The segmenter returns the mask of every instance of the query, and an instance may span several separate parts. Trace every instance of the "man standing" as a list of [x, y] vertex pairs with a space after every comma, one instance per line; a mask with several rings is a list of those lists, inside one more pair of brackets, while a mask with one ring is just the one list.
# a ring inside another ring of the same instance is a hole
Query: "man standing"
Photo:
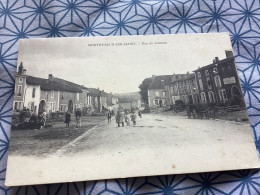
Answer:
[[112, 122], [111, 121], [112, 114], [110, 110], [108, 110], [107, 115], [108, 123]]

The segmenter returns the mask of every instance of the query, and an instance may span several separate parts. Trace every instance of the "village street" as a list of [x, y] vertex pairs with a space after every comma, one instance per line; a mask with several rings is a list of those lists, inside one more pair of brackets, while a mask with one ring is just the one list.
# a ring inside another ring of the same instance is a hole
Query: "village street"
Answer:
[[[50, 153], [44, 155], [44, 158], [38, 155], [9, 155], [9, 175], [21, 174], [24, 175], [23, 183], [34, 182], [33, 178], [37, 178], [39, 182], [45, 182], [44, 178], [48, 178], [48, 183], [55, 182], [60, 177], [61, 173], [65, 173], [70, 176], [68, 181], [94, 180], [108, 178], [118, 178], [142, 176], [184, 173], [199, 172], [206, 172], [220, 170], [229, 170], [233, 169], [235, 164], [236, 169], [243, 168], [250, 168], [248, 162], [257, 162], [257, 155], [254, 153], [255, 147], [249, 123], [216, 120], [198, 119], [188, 119], [185, 113], [179, 113], [175, 115], [172, 113], [163, 113], [159, 114], [144, 114], [142, 118], [137, 120], [137, 126], [121, 127], [117, 127], [114, 118], [109, 125], [105, 119], [97, 125], [81, 134], [67, 144], [61, 145]], [[17, 162], [22, 165], [17, 167]], [[52, 177], [48, 176], [52, 173]]]
[[202, 145], [206, 147], [216, 147], [217, 144], [223, 144], [224, 148], [225, 143], [229, 144], [233, 143], [238, 144], [242, 142], [247, 142], [250, 140], [248, 136], [250, 125], [246, 122], [238, 122], [208, 119], [188, 119], [185, 112], [176, 114], [175, 115], [171, 112], [166, 113], [152, 114], [144, 114], [142, 118], [138, 118], [136, 127], [131, 122], [131, 126], [117, 127], [114, 117], [111, 123], [105, 121], [88, 131], [57, 151], [60, 156], [78, 154], [94, 154], [99, 155], [106, 154], [117, 155], [115, 154], [127, 155], [127, 152], [131, 150], [143, 150], [145, 147], [154, 152], [163, 150], [163, 148], [171, 148], [173, 152], [177, 148], [193, 147], [194, 146]]

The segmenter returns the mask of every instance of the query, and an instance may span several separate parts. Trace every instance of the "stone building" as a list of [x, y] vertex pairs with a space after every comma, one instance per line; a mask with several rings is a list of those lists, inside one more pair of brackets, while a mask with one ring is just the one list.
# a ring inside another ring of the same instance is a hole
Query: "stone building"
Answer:
[[110, 98], [112, 103], [118, 104], [117, 103], [114, 98], [110, 97], [107, 101], [107, 96], [105, 92], [98, 89], [92, 88], [88, 88], [82, 85], [77, 84], [60, 78], [56, 78], [50, 73], [47, 79], [36, 77], [26, 75], [26, 71], [23, 67], [23, 64], [21, 63], [18, 70], [16, 77], [16, 86], [14, 94], [14, 102], [13, 109], [16, 110], [28, 109], [36, 114], [42, 113], [44, 110], [48, 113], [55, 112], [64, 112], [68, 111], [73, 114], [78, 108], [87, 110], [90, 115], [93, 112], [101, 112], [106, 109], [108, 109], [108, 101], [110, 104]]
[[218, 104], [222, 103], [230, 105], [233, 104], [238, 104], [242, 102], [243, 96], [241, 89], [240, 84], [235, 65], [235, 62], [232, 51], [226, 51], [226, 59], [219, 60], [217, 56], [213, 61], [213, 63], [203, 67], [199, 68], [194, 71], [199, 91], [201, 103], [213, 103]]
[[170, 91], [172, 100], [172, 104], [175, 104], [176, 99], [177, 100], [181, 100], [186, 104], [190, 104], [199, 103], [199, 95], [198, 90], [197, 83], [195, 79], [195, 75], [196, 74], [187, 72], [187, 74], [182, 74], [177, 76], [175, 75], [171, 84]]
[[16, 75], [15, 86], [14, 93], [14, 97], [13, 108], [14, 110], [18, 110], [23, 109], [24, 105], [25, 87], [27, 75], [26, 74], [26, 69], [24, 69], [22, 61], [19, 67], [18, 71]]
[[172, 79], [173, 75], [165, 75], [155, 76], [155, 75], [152, 77], [152, 81], [150, 86], [148, 89], [148, 100], [149, 108], [151, 109], [162, 108], [166, 108], [166, 102], [170, 100], [168, 98], [166, 95], [166, 91], [165, 86], [168, 86], [172, 81]]

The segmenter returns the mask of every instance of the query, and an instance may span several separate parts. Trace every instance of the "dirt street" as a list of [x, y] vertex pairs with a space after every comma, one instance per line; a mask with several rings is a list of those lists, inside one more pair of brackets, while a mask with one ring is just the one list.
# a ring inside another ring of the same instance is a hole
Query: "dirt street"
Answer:
[[[163, 114], [144, 114], [142, 119], [139, 118], [135, 127], [131, 126], [117, 127], [114, 118], [109, 125], [106, 120], [86, 131], [68, 143], [61, 144], [50, 152], [43, 158], [33, 152], [22, 155], [11, 153], [8, 158], [9, 162], [7, 168], [8, 180], [21, 184], [29, 183], [34, 184], [40, 183], [50, 183], [60, 181], [65, 182], [114, 178], [134, 177], [141, 176], [185, 173], [204, 172], [223, 170], [245, 169], [251, 167], [259, 167], [259, 162], [257, 157], [251, 128], [249, 124], [245, 122], [237, 122], [217, 120], [197, 119], [189, 119], [183, 114], [174, 115], [170, 113]], [[45, 147], [51, 147], [53, 143], [47, 137], [44, 141], [46, 142]], [[13, 141], [13, 144], [21, 142], [28, 144], [28, 140], [23, 142], [24, 137], [18, 141]], [[22, 181], [15, 177], [18, 174], [24, 176]], [[35, 147], [39, 148], [37, 141], [33, 137]], [[34, 177], [37, 179], [37, 183], [35, 183]]]
[[247, 122], [238, 122], [207, 119], [188, 119], [186, 114], [182, 113], [175, 115], [171, 113], [162, 113], [160, 114], [144, 114], [142, 118], [138, 118], [136, 127], [131, 122], [131, 126], [118, 127], [114, 119], [108, 125], [107, 121], [100, 124], [93, 129], [83, 134], [74, 141], [58, 150], [59, 155], [87, 154], [93, 152], [97, 155], [101, 155], [105, 153], [116, 154], [114, 153], [119, 153], [123, 154], [130, 150], [134, 150], [142, 148], [148, 148], [157, 150], [164, 147], [174, 147], [172, 148], [191, 146], [196, 144], [216, 147], [217, 144], [230, 143], [238, 144], [242, 142], [248, 142], [247, 136], [248, 134], [249, 125]]

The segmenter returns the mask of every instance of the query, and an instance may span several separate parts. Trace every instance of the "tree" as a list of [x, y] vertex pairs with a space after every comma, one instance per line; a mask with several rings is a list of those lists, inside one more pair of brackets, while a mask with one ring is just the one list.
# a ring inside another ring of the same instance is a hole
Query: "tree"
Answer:
[[139, 92], [141, 96], [142, 101], [146, 103], [148, 103], [148, 90], [150, 86], [150, 85], [152, 82], [152, 78], [146, 78], [146, 80], [145, 78], [139, 86], [140, 92]]

